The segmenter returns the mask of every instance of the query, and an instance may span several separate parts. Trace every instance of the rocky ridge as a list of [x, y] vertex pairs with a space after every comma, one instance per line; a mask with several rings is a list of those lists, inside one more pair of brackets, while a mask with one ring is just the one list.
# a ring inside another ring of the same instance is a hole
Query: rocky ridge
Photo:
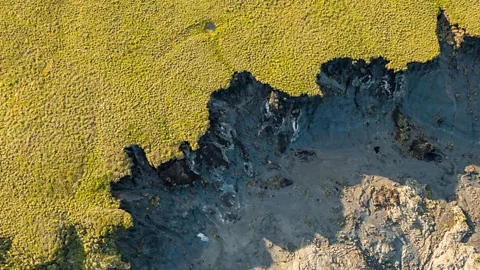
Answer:
[[476, 229], [480, 216], [477, 200], [480, 192], [479, 164], [480, 150], [480, 98], [476, 95], [480, 88], [480, 39], [467, 36], [458, 37], [442, 14], [437, 29], [441, 51], [439, 56], [427, 63], [411, 63], [406, 71], [395, 72], [386, 68], [388, 61], [381, 58], [373, 59], [368, 63], [362, 60], [336, 59], [323, 64], [317, 81], [324, 95], [292, 97], [257, 81], [247, 72], [234, 74], [229, 88], [214, 92], [208, 105], [210, 127], [199, 140], [199, 148], [193, 151], [187, 141], [180, 146], [184, 156], [164, 163], [156, 168], [150, 165], [141, 147], [133, 145], [124, 150], [131, 163], [131, 174], [111, 185], [112, 194], [121, 201], [121, 208], [133, 215], [134, 227], [119, 236], [117, 244], [125, 260], [131, 263], [132, 269], [388, 269], [480, 269], [480, 239]]

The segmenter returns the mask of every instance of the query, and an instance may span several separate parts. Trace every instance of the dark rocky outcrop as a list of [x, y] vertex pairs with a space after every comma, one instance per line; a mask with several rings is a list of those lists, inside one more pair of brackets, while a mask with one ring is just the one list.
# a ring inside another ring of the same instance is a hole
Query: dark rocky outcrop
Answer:
[[[373, 59], [369, 62], [345, 58], [332, 60], [322, 65], [318, 78], [318, 83], [324, 95], [292, 97], [257, 81], [247, 72], [234, 74], [229, 87], [212, 93], [208, 106], [210, 127], [198, 142], [199, 148], [193, 151], [187, 142], [180, 146], [185, 158], [168, 161], [155, 169], [148, 162], [141, 147], [134, 146], [124, 149], [131, 162], [131, 175], [111, 184], [112, 194], [121, 201], [121, 208], [133, 215], [134, 227], [120, 236], [117, 242], [124, 259], [130, 262], [133, 269], [228, 269], [262, 267], [286, 268], [294, 266], [313, 267], [400, 268], [409, 269], [438, 267], [440, 260], [449, 259], [459, 267], [471, 264], [476, 245], [465, 240], [468, 231], [472, 234], [477, 221], [472, 219], [469, 225], [460, 220], [464, 216], [478, 216], [477, 208], [465, 195], [464, 186], [477, 191], [479, 181], [467, 180], [459, 185], [459, 177], [468, 164], [478, 165], [480, 152], [480, 96], [480, 39], [465, 36], [460, 47], [454, 41], [459, 38], [447, 37], [450, 28], [442, 16], [437, 30], [442, 54], [431, 61], [424, 63], [410, 63], [406, 71], [395, 72], [386, 68], [387, 60], [380, 58]], [[441, 212], [441, 206], [452, 210], [450, 219]], [[452, 248], [461, 250], [465, 256], [459, 256]], [[314, 248], [316, 253], [303, 254]], [[300, 261], [297, 256], [308, 256]]]

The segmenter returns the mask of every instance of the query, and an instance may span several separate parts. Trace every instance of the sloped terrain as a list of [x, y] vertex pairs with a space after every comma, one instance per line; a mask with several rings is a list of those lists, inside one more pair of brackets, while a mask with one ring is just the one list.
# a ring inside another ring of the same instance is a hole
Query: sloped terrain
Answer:
[[187, 141], [179, 147], [185, 157], [171, 160], [156, 167], [151, 166], [142, 148], [134, 144], [124, 150], [130, 161], [131, 174], [111, 184], [111, 193], [121, 201], [121, 207], [132, 215], [134, 226], [118, 238], [117, 243], [124, 260], [130, 262], [133, 269], [240, 269], [261, 268], [286, 269], [478, 269], [480, 265], [480, 239], [476, 229], [480, 212], [476, 202], [480, 191], [480, 121], [480, 39], [461, 35], [441, 16], [436, 30], [442, 53], [427, 63], [410, 63], [406, 71], [395, 72], [386, 68], [388, 61], [379, 57], [368, 62], [343, 58], [332, 60], [322, 65], [317, 82], [325, 95], [293, 97], [259, 82], [248, 72], [234, 74], [229, 87], [213, 93], [208, 104], [210, 127], [198, 142], [199, 148], [193, 151]]
[[[479, 0], [358, 0], [348, 1], [326, 0], [278, 0], [274, 1], [198, 0], [193, 5], [191, 0], [24, 0], [2, 0], [0, 7], [0, 240], [0, 268], [29, 268], [43, 266], [80, 269], [126, 268], [113, 242], [115, 232], [132, 226], [131, 217], [119, 208], [119, 202], [111, 197], [108, 184], [129, 173], [122, 149], [132, 144], [141, 144], [151, 164], [156, 166], [178, 154], [178, 144], [188, 139], [194, 148], [199, 137], [209, 126], [207, 103], [212, 92], [227, 86], [233, 73], [248, 70], [259, 81], [292, 95], [320, 93], [316, 79], [320, 64], [340, 56], [361, 59], [380, 56], [390, 59], [389, 68], [404, 69], [409, 62], [430, 60], [440, 52], [435, 35], [436, 16], [441, 8], [447, 10], [452, 21], [467, 29], [471, 35], [480, 35]], [[64, 247], [65, 243], [73, 243], [71, 247]]]

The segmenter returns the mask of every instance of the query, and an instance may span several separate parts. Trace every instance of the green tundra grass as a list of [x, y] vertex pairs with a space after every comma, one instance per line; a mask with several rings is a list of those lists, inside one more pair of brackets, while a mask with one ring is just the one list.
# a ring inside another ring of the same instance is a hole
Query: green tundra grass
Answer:
[[381, 55], [391, 60], [390, 67], [401, 70], [408, 62], [429, 60], [439, 53], [435, 34], [436, 17], [440, 9], [445, 9], [453, 22], [457, 22], [471, 34], [480, 35], [480, 0], [322, 0], [316, 1], [174, 0], [0, 0], [0, 269], [83, 269], [128, 268], [128, 264], [122, 262], [113, 242], [115, 233], [131, 225], [130, 215], [118, 209], [119, 203], [109, 195], [109, 182], [128, 172], [122, 148], [135, 142], [145, 148], [149, 158], [155, 165], [175, 154], [178, 143], [184, 140], [194, 141], [208, 126], [206, 105], [211, 91], [227, 86], [233, 71], [249, 70], [261, 81], [293, 94], [320, 94], [315, 79], [321, 63], [335, 57], [368, 58]]

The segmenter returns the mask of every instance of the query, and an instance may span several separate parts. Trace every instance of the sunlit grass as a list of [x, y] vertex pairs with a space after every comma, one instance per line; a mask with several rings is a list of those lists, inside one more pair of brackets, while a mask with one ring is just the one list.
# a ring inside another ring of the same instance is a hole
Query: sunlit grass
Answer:
[[[390, 59], [392, 68], [401, 69], [410, 61], [427, 61], [439, 53], [435, 34], [436, 18], [440, 6], [446, 8], [452, 20], [463, 24], [471, 34], [480, 34], [479, 0], [439, 1], [400, 0], [308, 1], [158, 1], [27, 0], [23, 1], [0, 0], [0, 238], [12, 240], [4, 267], [19, 268], [56, 262], [62, 269], [62, 245], [67, 244], [72, 226], [82, 243], [75, 260], [89, 268], [113, 266], [125, 267], [109, 237], [118, 228], [128, 227], [131, 223], [130, 217], [118, 208], [118, 202], [110, 197], [108, 183], [126, 173], [127, 166], [121, 148], [135, 142], [145, 147], [149, 157], [155, 164], [174, 155], [178, 143], [183, 140], [194, 141], [208, 126], [206, 105], [211, 92], [227, 85], [233, 71], [249, 70], [260, 80], [292, 94], [319, 94], [315, 79], [321, 63], [335, 57], [369, 58], [380, 55]], [[216, 31], [205, 31], [206, 23], [214, 23]]]

